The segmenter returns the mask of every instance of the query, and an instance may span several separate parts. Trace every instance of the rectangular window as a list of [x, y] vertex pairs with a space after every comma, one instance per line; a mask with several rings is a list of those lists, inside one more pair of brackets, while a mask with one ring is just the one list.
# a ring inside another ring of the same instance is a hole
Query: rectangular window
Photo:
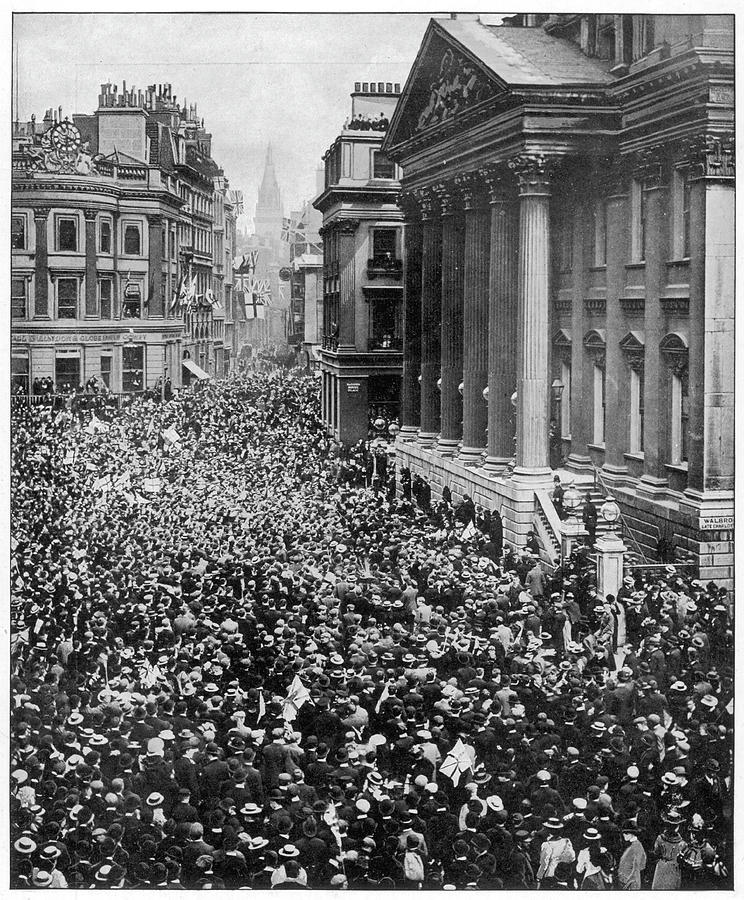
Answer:
[[122, 390], [125, 392], [137, 392], [143, 390], [144, 380], [144, 348], [141, 344], [137, 346], [126, 346], [122, 348]]
[[630, 377], [630, 398], [631, 402], [630, 431], [630, 453], [642, 453], [644, 449], [644, 379], [641, 373], [631, 370]]
[[594, 410], [593, 435], [593, 443], [603, 446], [605, 439], [605, 373], [604, 368], [594, 365], [594, 371], [593, 388]]
[[373, 178], [395, 179], [395, 164], [390, 160], [380, 151], [373, 151]]
[[170, 259], [175, 261], [176, 257], [176, 239], [175, 230], [171, 229], [170, 232]]
[[565, 438], [570, 438], [571, 434], [571, 366], [570, 362], [561, 362], [561, 380], [564, 386], [561, 398], [561, 435]]
[[127, 280], [124, 286], [122, 301], [122, 318], [141, 318], [142, 284], [138, 281]]
[[71, 217], [58, 217], [56, 221], [56, 250], [59, 252], [77, 252], [78, 248], [77, 234], [78, 228], [77, 218]]
[[100, 361], [101, 379], [105, 385], [109, 390], [111, 389], [112, 381], [113, 358], [112, 351], [103, 351], [101, 354]]
[[11, 226], [11, 244], [12, 250], [26, 250], [26, 217], [22, 215], [13, 215]]
[[390, 262], [396, 259], [396, 229], [381, 229], [373, 229], [373, 259], [375, 263], [381, 263]]
[[62, 351], [57, 351], [55, 362], [55, 386], [58, 393], [65, 389], [76, 390], [80, 387], [81, 378], [80, 363], [80, 355], [75, 351], [71, 353], [66, 353]]
[[11, 278], [11, 319], [23, 319], [27, 318], [27, 279], [23, 278]]
[[123, 246], [123, 255], [136, 256], [141, 256], [141, 229], [139, 223], [128, 223], [124, 225]]
[[59, 278], [57, 281], [57, 317], [60, 319], [75, 319], [78, 315], [78, 291], [79, 283], [77, 278]]
[[11, 359], [11, 385], [12, 393], [17, 394], [24, 394], [28, 395], [30, 392], [30, 368], [29, 355], [28, 351], [13, 351]]
[[112, 250], [112, 246], [111, 242], [112, 236], [112, 227], [110, 219], [102, 218], [99, 223], [99, 253], [104, 254], [111, 254]]
[[112, 287], [113, 283], [111, 279], [101, 279], [98, 283], [100, 317], [103, 319], [112, 319]]
[[689, 392], [688, 379], [672, 373], [671, 391], [672, 395], [671, 430], [671, 464], [680, 464], [688, 461], [689, 443]]
[[594, 204], [594, 216], [593, 261], [593, 265], [597, 267], [606, 265], [606, 256], [607, 248], [606, 244], [607, 228], [607, 205], [605, 199], [597, 199]]

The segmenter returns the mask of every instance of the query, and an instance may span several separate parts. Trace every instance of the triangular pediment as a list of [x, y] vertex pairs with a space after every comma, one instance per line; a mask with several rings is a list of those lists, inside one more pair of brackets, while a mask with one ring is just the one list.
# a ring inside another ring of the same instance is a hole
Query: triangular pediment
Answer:
[[432, 133], [445, 123], [456, 121], [474, 110], [508, 93], [507, 83], [490, 69], [474, 54], [460, 44], [439, 25], [435, 19], [431, 21], [393, 116], [385, 143], [388, 148], [402, 143], [415, 136]]

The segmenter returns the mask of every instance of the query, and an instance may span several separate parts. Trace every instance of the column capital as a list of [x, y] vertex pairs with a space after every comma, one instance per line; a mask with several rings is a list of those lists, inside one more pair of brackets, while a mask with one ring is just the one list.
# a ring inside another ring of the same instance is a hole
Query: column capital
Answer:
[[660, 187], [664, 178], [664, 165], [667, 155], [666, 148], [657, 146], [649, 148], [643, 148], [634, 152], [631, 159], [633, 177], [637, 180], [643, 182], [645, 187]]
[[429, 188], [421, 188], [415, 190], [413, 193], [419, 208], [422, 221], [431, 221], [436, 215], [438, 204], [437, 196], [433, 190]]
[[492, 204], [506, 202], [512, 199], [514, 180], [506, 166], [502, 165], [490, 165], [480, 169], [479, 174], [487, 186], [489, 194], [489, 202]]
[[549, 195], [551, 177], [554, 160], [542, 154], [525, 152], [518, 155], [508, 161], [508, 165], [517, 178], [520, 196], [529, 195]]
[[356, 232], [360, 224], [360, 219], [356, 218], [347, 218], [345, 219], [337, 220], [334, 224], [340, 234], [351, 235]]
[[459, 192], [462, 199], [463, 207], [466, 211], [485, 205], [484, 190], [484, 182], [478, 171], [461, 174], [455, 177], [454, 182], [456, 188]]
[[33, 212], [34, 218], [37, 220], [47, 219], [51, 211], [51, 207], [34, 207]]
[[162, 225], [164, 218], [162, 214], [147, 214], [148, 224], [152, 227], [158, 227]]
[[443, 182], [434, 186], [433, 190], [439, 202], [441, 217], [454, 216], [460, 209], [460, 196], [459, 191], [453, 182]]
[[98, 210], [84, 209], [84, 217], [87, 222], [94, 222], [96, 219], [98, 214]]
[[684, 146], [682, 152], [682, 158], [690, 164], [690, 179], [702, 179], [733, 180], [735, 176], [735, 150], [734, 137], [731, 133], [726, 135], [699, 135]]
[[420, 206], [415, 191], [406, 190], [402, 190], [396, 199], [396, 204], [402, 211], [406, 219], [410, 220], [419, 218], [420, 214]]

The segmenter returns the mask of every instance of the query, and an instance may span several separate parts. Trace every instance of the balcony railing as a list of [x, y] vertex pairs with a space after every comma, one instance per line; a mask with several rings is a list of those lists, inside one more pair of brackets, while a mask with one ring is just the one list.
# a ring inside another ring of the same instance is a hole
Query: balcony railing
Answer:
[[321, 343], [322, 349], [326, 350], [335, 351], [338, 349], [338, 337], [325, 334], [323, 334]]
[[368, 277], [373, 278], [379, 276], [384, 276], [400, 278], [403, 266], [402, 260], [394, 258], [382, 257], [373, 257], [368, 259], [367, 268]]

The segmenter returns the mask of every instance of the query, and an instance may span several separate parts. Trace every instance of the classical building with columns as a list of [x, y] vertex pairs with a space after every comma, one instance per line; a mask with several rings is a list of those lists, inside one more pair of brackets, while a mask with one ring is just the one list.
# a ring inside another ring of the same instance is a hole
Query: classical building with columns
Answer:
[[[168, 84], [150, 86], [144, 91], [104, 83], [95, 113], [62, 118], [61, 110], [48, 110], [42, 121], [13, 123], [11, 265], [12, 389], [30, 395], [41, 381], [51, 380], [57, 390], [80, 387], [96, 376], [114, 392], [130, 393], [152, 388], [164, 374], [176, 388], [192, 378], [220, 374], [221, 323], [207, 299], [213, 287], [213, 199], [215, 178], [222, 173], [211, 158], [211, 140], [193, 104], [179, 104]], [[185, 314], [174, 302], [182, 277], [191, 272], [196, 278], [196, 293], [203, 301]]]
[[431, 21], [393, 117], [382, 150], [403, 168], [402, 195], [406, 232], [402, 416], [397, 449], [401, 463], [429, 478], [436, 494], [444, 486], [502, 512], [506, 538], [521, 545], [527, 530], [557, 522], [548, 496], [554, 473], [612, 494], [621, 507], [625, 535], [647, 559], [654, 559], [659, 538], [669, 539], [695, 559], [702, 577], [729, 583], [733, 575], [734, 271], [733, 19], [722, 15], [516, 15], [493, 27], [470, 15]]
[[352, 114], [325, 156], [325, 186], [313, 204], [323, 215], [323, 331], [321, 343], [322, 413], [328, 432], [347, 445], [368, 438], [370, 421], [384, 420], [387, 426], [396, 422], [399, 414], [403, 331], [403, 265], [404, 243], [403, 214], [397, 202], [400, 192], [397, 167], [380, 150], [388, 123], [400, 94], [400, 85], [386, 82], [357, 82], [352, 94]]

